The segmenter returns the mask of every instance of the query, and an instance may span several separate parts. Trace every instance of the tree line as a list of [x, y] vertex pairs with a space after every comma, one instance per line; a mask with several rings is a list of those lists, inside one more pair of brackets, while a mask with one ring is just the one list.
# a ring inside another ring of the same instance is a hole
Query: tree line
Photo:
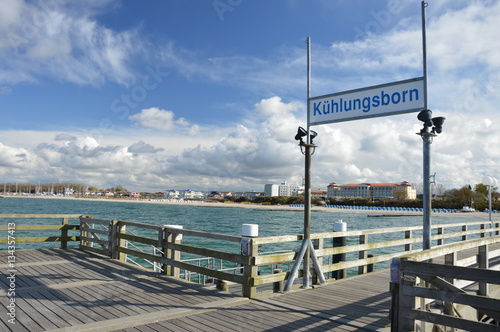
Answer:
[[124, 192], [129, 191], [121, 185], [104, 189], [99, 189], [93, 186], [88, 186], [84, 184], [78, 183], [64, 182], [66, 183], [41, 183], [37, 184], [27, 183], [0, 183], [0, 192], [7, 193], [16, 193], [20, 194], [24, 193], [28, 194], [47, 193], [60, 194], [64, 193], [66, 188], [72, 188], [75, 192], [96, 191]]

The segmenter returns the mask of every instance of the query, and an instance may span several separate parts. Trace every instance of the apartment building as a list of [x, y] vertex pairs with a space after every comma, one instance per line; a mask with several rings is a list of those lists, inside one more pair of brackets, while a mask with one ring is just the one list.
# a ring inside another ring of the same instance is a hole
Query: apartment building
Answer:
[[380, 199], [389, 198], [406, 200], [416, 199], [416, 191], [409, 182], [404, 181], [398, 184], [392, 183], [371, 183], [349, 184], [339, 185], [333, 182], [328, 185], [327, 196], [333, 198], [364, 198], [373, 201], [382, 200]]

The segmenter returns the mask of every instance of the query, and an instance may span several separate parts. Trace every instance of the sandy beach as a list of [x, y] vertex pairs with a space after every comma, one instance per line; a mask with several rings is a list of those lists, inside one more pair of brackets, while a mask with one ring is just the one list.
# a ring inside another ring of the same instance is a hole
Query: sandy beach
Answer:
[[[107, 202], [114, 202], [144, 204], [160, 204], [183, 205], [189, 205], [205, 207], [226, 208], [240, 208], [264, 210], [275, 211], [281, 210], [302, 212], [305, 208], [285, 205], [271, 205], [247, 203], [240, 203], [226, 202], [228, 203], [187, 200], [183, 201], [179, 200], [157, 199], [131, 199], [109, 198], [89, 198], [53, 196], [14, 196], [2, 196], [5, 198], [25, 198], [48, 199], [81, 200]], [[422, 212], [412, 211], [371, 210], [342, 209], [323, 206], [313, 206], [311, 211], [315, 212], [336, 213], [334, 212], [364, 214], [378, 216], [386, 215], [391, 216], [422, 215]], [[480, 220], [488, 219], [488, 213], [484, 212], [459, 212], [453, 213], [433, 212], [432, 215], [460, 217], [465, 217]], [[492, 214], [492, 220], [496, 221], [500, 219], [499, 214]]]

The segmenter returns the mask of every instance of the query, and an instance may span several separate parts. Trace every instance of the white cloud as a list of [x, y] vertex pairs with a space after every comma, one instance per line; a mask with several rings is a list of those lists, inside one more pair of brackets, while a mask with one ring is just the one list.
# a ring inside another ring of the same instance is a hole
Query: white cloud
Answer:
[[130, 120], [141, 126], [161, 131], [170, 131], [174, 129], [177, 125], [182, 126], [186, 126], [190, 124], [183, 118], [175, 120], [175, 116], [174, 112], [167, 110], [163, 110], [156, 107], [153, 107], [148, 109], [144, 109], [139, 113], [129, 116], [129, 120]]
[[[175, 47], [172, 43], [162, 56], [190, 79], [205, 79], [240, 87], [252, 94], [255, 104], [237, 124], [220, 127], [204, 128], [180, 118], [172, 111], [154, 107], [145, 109], [129, 117], [137, 126], [132, 129], [124, 128], [108, 134], [100, 140], [78, 135], [37, 132], [0, 132], [0, 173], [6, 178], [16, 178], [22, 173], [33, 178], [51, 176], [63, 179], [76, 178], [86, 183], [100, 186], [122, 184], [127, 187], [147, 190], [171, 188], [212, 189], [249, 189], [262, 190], [264, 184], [284, 181], [300, 183], [303, 175], [303, 155], [293, 138], [299, 125], [305, 127], [305, 104], [294, 100], [304, 92], [305, 50], [297, 48], [263, 59], [241, 56], [200, 60], [195, 53]], [[497, 167], [499, 163], [500, 117], [498, 113], [500, 72], [500, 40], [495, 36], [500, 27], [500, 3], [493, 1], [477, 1], [470, 3], [462, 1], [455, 9], [444, 5], [428, 14], [429, 68], [429, 104], [435, 115], [447, 117], [443, 131], [432, 143], [432, 173], [436, 172], [436, 181], [449, 189], [479, 182], [484, 175], [500, 178]], [[385, 182], [422, 183], [422, 140], [417, 134], [421, 126], [414, 113], [390, 117], [318, 126], [313, 128], [319, 134], [315, 141], [318, 146], [313, 157], [313, 187], [325, 188], [328, 183]], [[420, 27], [418, 17], [412, 24], [405, 19], [387, 34], [370, 36], [366, 39], [323, 46], [313, 45], [313, 91], [315, 95], [421, 76]], [[98, 25], [87, 16], [77, 22], [71, 14], [59, 18], [79, 27], [79, 39], [71, 42], [71, 52], [57, 61], [80, 67], [66, 78], [78, 83], [94, 77], [122, 82], [129, 72], [124, 64], [135, 32], [113, 33]], [[108, 46], [96, 47], [90, 61], [75, 57], [75, 43], [92, 49], [94, 38]], [[40, 60], [57, 62], [50, 50], [38, 49], [34, 40], [23, 46]], [[66, 36], [55, 22], [50, 28], [41, 29], [42, 38], [50, 33]], [[277, 92], [275, 97], [256, 97], [255, 90], [270, 95], [270, 91]], [[25, 77], [39, 73], [27, 63]], [[103, 75], [102, 67], [108, 65], [112, 69]], [[9, 52], [4, 40], [0, 52]], [[4, 25], [15, 25], [17, 21], [13, 19]], [[37, 147], [30, 147], [34, 142], [41, 142]]]
[[128, 152], [135, 153], [156, 153], [164, 150], [162, 149], [164, 148], [156, 148], [152, 145], [141, 141], [135, 143], [128, 147]]
[[[125, 145], [101, 144], [91, 137], [56, 134], [53, 142], [42, 143], [32, 150], [1, 145], [0, 154], [8, 156], [8, 164], [0, 168], [3, 176], [15, 176], [13, 165], [25, 172], [30, 171], [33, 178], [51, 176], [62, 180], [77, 179], [90, 185], [107, 187], [119, 184], [139, 190], [159, 190], [167, 188], [222, 189], [234, 190], [243, 189], [262, 190], [264, 184], [287, 180], [292, 183], [302, 183], [304, 158], [294, 138], [298, 125], [303, 125], [304, 105], [296, 102], [283, 102], [278, 96], [257, 102], [244, 123], [220, 130], [216, 136], [213, 131], [201, 133], [181, 149], [173, 147], [189, 138], [182, 136], [161, 137], [145, 136], [140, 140]], [[357, 121], [313, 127], [319, 134], [315, 141], [318, 146], [313, 157], [313, 187], [324, 188], [330, 182], [345, 183], [368, 182], [397, 182], [406, 180], [415, 183], [421, 182], [422, 164], [422, 147], [421, 138], [415, 134], [421, 127], [413, 114], [383, 119]], [[492, 170], [500, 155], [494, 147], [498, 139], [497, 121], [474, 116], [462, 127], [458, 119], [447, 120], [442, 134], [436, 138], [432, 146], [432, 170], [437, 173], [437, 183], [445, 183], [447, 188], [460, 187], [466, 182], [474, 183], [482, 178], [485, 171]], [[483, 137], [474, 136], [475, 132], [481, 132]], [[133, 139], [134, 134], [124, 133]]]
[[196, 125], [191, 126], [191, 127], [188, 132], [189, 137], [190, 136], [194, 136], [199, 134], [200, 132], [200, 128], [201, 130], [200, 126], [195, 124]]
[[3, 1], [0, 10], [0, 32], [4, 37], [0, 42], [0, 54], [2, 61], [0, 68], [0, 81], [14, 83], [26, 81], [36, 81], [40, 78], [47, 77], [83, 85], [100, 85], [106, 81], [127, 84], [134, 78], [133, 71], [129, 64], [132, 58], [143, 51], [143, 44], [136, 30], [113, 31], [99, 24], [93, 16], [108, 5], [106, 1], [100, 2], [88, 2], [79, 10], [74, 10], [79, 4], [55, 1], [36, 3], [20, 1]]

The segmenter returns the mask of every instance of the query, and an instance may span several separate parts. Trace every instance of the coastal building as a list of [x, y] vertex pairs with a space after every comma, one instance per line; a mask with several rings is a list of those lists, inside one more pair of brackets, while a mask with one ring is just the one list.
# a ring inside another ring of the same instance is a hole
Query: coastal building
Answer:
[[205, 194], [203, 192], [191, 190], [175, 190], [171, 189], [173, 190], [166, 190], [163, 196], [167, 199], [201, 199], [205, 198]]
[[213, 191], [209, 193], [207, 197], [210, 198], [223, 198], [223, 197], [222, 193], [215, 191]]
[[313, 198], [326, 199], [327, 195], [327, 190], [323, 189], [311, 189], [311, 198]]
[[254, 191], [249, 191], [245, 192], [237, 192], [233, 195], [236, 197], [246, 197], [250, 199], [254, 199], [260, 196], [263, 196], [264, 194], [265, 193]]
[[[311, 199], [316, 198], [324, 200], [327, 198], [328, 191], [324, 189], [311, 189]], [[301, 188], [298, 192], [299, 197], [304, 195], [304, 188]]]
[[164, 194], [164, 197], [167, 199], [178, 199], [180, 196], [180, 192], [177, 190], [166, 190]]
[[328, 185], [327, 194], [328, 198], [364, 198], [372, 201], [376, 201], [388, 198], [403, 200], [407, 200], [416, 199], [416, 191], [409, 182], [404, 181], [398, 184], [390, 183], [371, 183], [349, 184], [339, 185], [333, 182]]
[[72, 188], [64, 188], [64, 196], [68, 197], [73, 196], [74, 196], [75, 192], [76, 191]]
[[303, 186], [291, 185], [289, 185], [286, 181], [281, 184], [266, 184], [264, 187], [264, 195], [267, 196], [298, 196], [300, 190], [303, 190]]
[[117, 192], [116, 194], [115, 192], [115, 197], [122, 197], [137, 198], [141, 197], [140, 193], [138, 192]]

